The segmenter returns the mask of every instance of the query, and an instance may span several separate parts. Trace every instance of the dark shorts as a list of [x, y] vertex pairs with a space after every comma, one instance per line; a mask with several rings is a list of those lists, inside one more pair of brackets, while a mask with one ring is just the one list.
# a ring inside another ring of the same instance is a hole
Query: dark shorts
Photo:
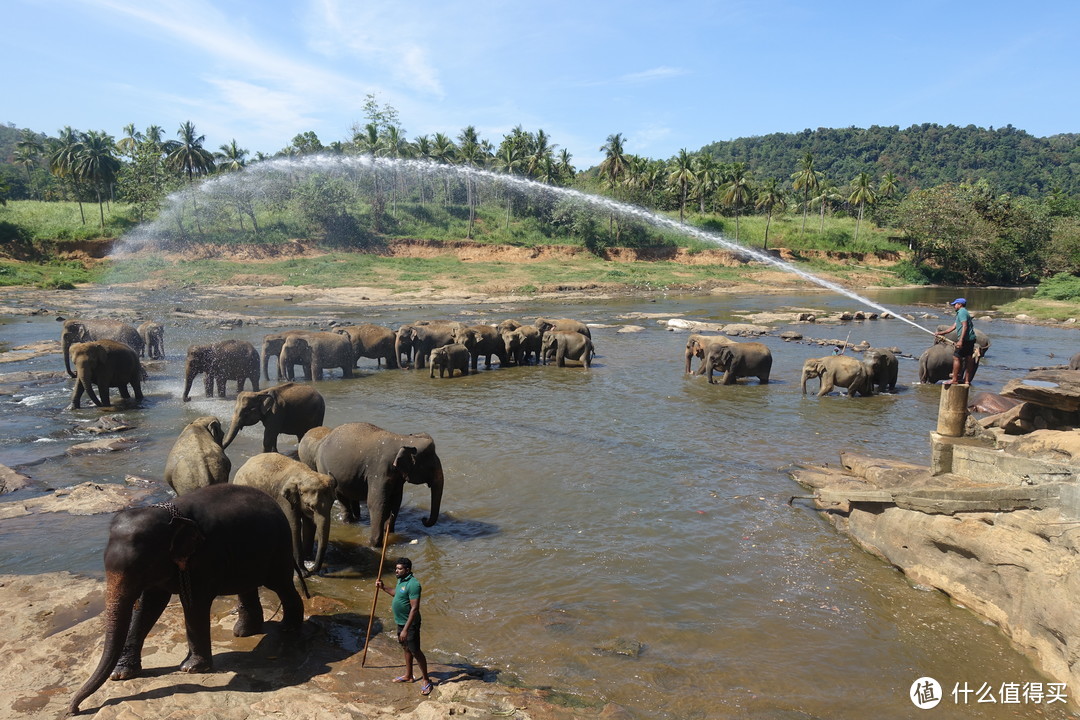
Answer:
[[[399, 641], [403, 648], [414, 654], [420, 653], [421, 649], [420, 640], [420, 625], [419, 618], [410, 625], [404, 642]], [[397, 625], [399, 638], [404, 625]]]
[[971, 357], [973, 355], [976, 341], [974, 340], [966, 340], [961, 343], [960, 347], [954, 347], [954, 357], [961, 358]]

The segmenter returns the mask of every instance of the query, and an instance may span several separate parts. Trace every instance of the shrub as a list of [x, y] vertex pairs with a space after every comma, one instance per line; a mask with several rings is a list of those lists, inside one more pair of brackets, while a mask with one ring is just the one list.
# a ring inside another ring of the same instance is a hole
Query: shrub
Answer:
[[1069, 273], [1062, 272], [1044, 280], [1040, 284], [1035, 293], [1035, 297], [1062, 301], [1080, 299], [1080, 277]]

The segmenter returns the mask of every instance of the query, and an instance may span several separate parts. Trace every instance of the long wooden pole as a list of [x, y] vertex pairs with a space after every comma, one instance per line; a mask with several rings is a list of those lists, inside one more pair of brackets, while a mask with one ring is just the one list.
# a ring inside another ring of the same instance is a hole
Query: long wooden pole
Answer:
[[[368, 626], [365, 638], [363, 656], [362, 654], [361, 667], [363, 668], [365, 665], [369, 642], [373, 626], [377, 601], [379, 594], [379, 587], [376, 585], [370, 613]], [[377, 575], [377, 580], [381, 580], [386, 552], [388, 540], [390, 533], [389, 528], [395, 515], [391, 513], [384, 526], [384, 538]]]

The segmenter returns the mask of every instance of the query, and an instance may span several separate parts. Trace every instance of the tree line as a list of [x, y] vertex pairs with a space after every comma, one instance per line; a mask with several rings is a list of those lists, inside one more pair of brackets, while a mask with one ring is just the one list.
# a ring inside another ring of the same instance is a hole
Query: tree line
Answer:
[[[605, 157], [598, 166], [580, 172], [573, 167], [571, 155], [544, 132], [515, 128], [494, 145], [469, 125], [454, 137], [441, 133], [408, 139], [395, 110], [367, 97], [364, 122], [353, 125], [349, 139], [323, 144], [314, 132], [301, 133], [274, 155], [252, 154], [234, 140], [211, 153], [191, 122], [182, 123], [173, 140], [157, 125], [140, 132], [129, 124], [118, 142], [102, 131], [79, 132], [66, 126], [54, 137], [0, 126], [0, 171], [7, 198], [96, 201], [99, 206], [114, 199], [134, 204], [140, 219], [154, 216], [168, 193], [213, 173], [234, 172], [270, 158], [322, 154], [421, 159], [436, 163], [464, 165], [603, 194], [656, 211], [678, 212], [680, 222], [707, 223], [709, 217], [733, 218], [735, 240], [768, 246], [773, 218], [788, 214], [798, 219], [798, 237], [824, 232], [826, 215], [848, 215], [854, 219], [854, 237], [833, 236], [836, 243], [857, 246], [864, 220], [895, 230], [912, 252], [910, 277], [944, 281], [1026, 283], [1053, 272], [1080, 272], [1080, 203], [1075, 195], [1059, 187], [1032, 195], [1003, 191], [985, 176], [920, 186], [909, 162], [864, 163], [848, 178], [833, 172], [850, 165], [828, 151], [833, 143], [857, 130], [805, 132], [798, 137], [825, 149], [791, 154], [798, 141], [781, 151], [782, 134], [709, 145], [696, 153], [683, 149], [672, 159], [658, 160], [628, 153], [622, 133], [610, 134], [600, 149]], [[606, 234], [572, 221], [551, 225], [552, 207], [525, 203], [518, 213], [545, 213], [549, 226], [589, 236], [585, 244], [649, 244], [650, 236], [608, 217]], [[1048, 144], [1065, 159], [1076, 155], [1075, 135], [1071, 145], [1061, 136], [1043, 141], [1011, 128], [994, 131], [944, 128], [966, 141], [991, 134], [1015, 149]], [[467, 236], [472, 238], [477, 204], [505, 201], [506, 226], [512, 221], [513, 193], [480, 193], [471, 181], [461, 183], [463, 198], [457, 199], [448, 179], [442, 193], [444, 203], [467, 205]], [[876, 127], [862, 133], [880, 142], [902, 136], [909, 145], [926, 148], [938, 126], [925, 125], [918, 132]], [[380, 187], [376, 180], [371, 200], [374, 233], [381, 232], [387, 194], [393, 203], [405, 196], [404, 187]], [[344, 218], [327, 207], [324, 187], [319, 201], [307, 204], [325, 231]], [[763, 238], [743, 239], [740, 220], [751, 213], [766, 219]], [[1017, 151], [1013, 164], [1026, 167], [1040, 160], [1038, 153]], [[919, 170], [921, 177], [940, 177], [940, 161]], [[740, 159], [725, 159], [741, 142], [747, 153]], [[937, 156], [954, 157], [958, 151], [948, 142]], [[259, 232], [256, 212], [247, 210], [254, 232]], [[1062, 164], [1048, 161], [1043, 170], [1056, 172]], [[422, 202], [427, 191], [422, 183], [415, 187]], [[1071, 172], [1063, 176], [1071, 188]]]

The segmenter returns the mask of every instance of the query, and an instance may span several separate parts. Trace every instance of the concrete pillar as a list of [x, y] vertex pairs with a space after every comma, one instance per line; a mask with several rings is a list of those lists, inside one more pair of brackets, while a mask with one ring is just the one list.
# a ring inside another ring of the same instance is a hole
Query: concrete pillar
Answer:
[[964, 435], [967, 413], [968, 392], [970, 387], [968, 384], [951, 384], [942, 386], [939, 405], [939, 410], [937, 426], [937, 433], [949, 437], [960, 437]]

